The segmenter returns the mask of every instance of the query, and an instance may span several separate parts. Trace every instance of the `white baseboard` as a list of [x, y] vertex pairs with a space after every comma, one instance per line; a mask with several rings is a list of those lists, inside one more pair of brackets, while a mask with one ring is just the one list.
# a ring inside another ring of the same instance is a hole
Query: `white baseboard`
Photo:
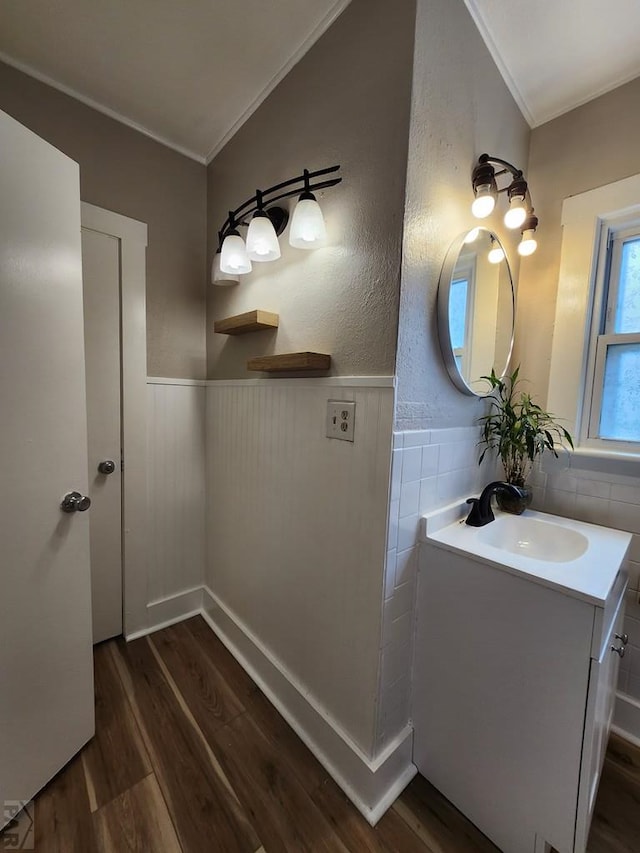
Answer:
[[208, 588], [203, 587], [202, 615], [217, 635], [371, 825], [377, 822], [418, 771], [411, 761], [413, 729], [409, 726], [387, 746], [382, 753], [374, 758], [368, 757], [319, 704], [273, 656], [238, 618]]
[[640, 746], [640, 701], [619, 691], [616, 696], [616, 699], [612, 729], [615, 733], [637, 745]]
[[198, 586], [167, 597], [150, 602], [147, 606], [147, 626], [130, 634], [126, 634], [126, 640], [130, 641], [149, 634], [196, 615], [202, 613], [203, 588]]

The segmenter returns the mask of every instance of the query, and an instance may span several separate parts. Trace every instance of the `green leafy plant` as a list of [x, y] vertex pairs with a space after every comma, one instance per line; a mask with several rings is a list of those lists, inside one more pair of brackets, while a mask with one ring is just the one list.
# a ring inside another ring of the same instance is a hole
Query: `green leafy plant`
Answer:
[[487, 398], [491, 400], [489, 413], [479, 419], [482, 431], [479, 445], [484, 447], [479, 459], [480, 465], [488, 451], [495, 451], [502, 463], [507, 481], [521, 487], [526, 485], [534, 460], [546, 450], [551, 451], [557, 459], [557, 447], [564, 447], [564, 441], [573, 450], [573, 439], [567, 430], [556, 422], [551, 414], [532, 401], [530, 394], [517, 390], [519, 370], [517, 366], [512, 374], [503, 378], [497, 377], [493, 368], [490, 376], [482, 376], [491, 386], [491, 391]]

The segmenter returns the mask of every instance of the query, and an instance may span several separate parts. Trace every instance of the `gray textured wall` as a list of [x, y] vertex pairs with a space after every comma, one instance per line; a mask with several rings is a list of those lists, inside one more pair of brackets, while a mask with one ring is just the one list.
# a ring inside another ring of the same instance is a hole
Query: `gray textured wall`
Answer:
[[[562, 237], [561, 212], [564, 198], [640, 173], [640, 77], [532, 131], [528, 176], [540, 224], [538, 231], [538, 250], [521, 269], [516, 348], [516, 355], [522, 362], [524, 374], [531, 380], [532, 389], [544, 403], [547, 397]], [[585, 251], [591, 253], [592, 247], [587, 245]]]
[[83, 200], [145, 222], [149, 228], [149, 244], [147, 252], [147, 333], [148, 371], [150, 375], [201, 379], [205, 374], [205, 288], [206, 190], [205, 167], [67, 96], [0, 62], [0, 108], [61, 150], [80, 164], [81, 194]]
[[[256, 190], [302, 173], [302, 168], [316, 169], [340, 162], [344, 183], [325, 192], [321, 200], [330, 236], [330, 246], [309, 253], [288, 247], [288, 230], [281, 239], [283, 257], [277, 262], [259, 265], [234, 288], [210, 287], [208, 305], [208, 350], [210, 378], [235, 378], [247, 376], [245, 365], [248, 356], [276, 352], [311, 350], [332, 353], [334, 375], [381, 375], [394, 373], [398, 310], [402, 223], [409, 123], [415, 0], [391, 4], [382, 0], [354, 0], [336, 22], [308, 52], [208, 167], [209, 261], [215, 249], [216, 233], [230, 207], [236, 207]], [[213, 335], [213, 320], [256, 308], [280, 313], [280, 330], [235, 338]]]
[[[456, 235], [478, 223], [471, 215], [471, 171], [478, 156], [485, 152], [507, 159], [523, 170], [526, 166], [530, 131], [496, 67], [462, 0], [418, 0], [410, 139], [397, 364], [398, 386], [396, 422], [398, 429], [471, 425], [481, 412], [482, 404], [457, 392], [446, 374], [438, 343], [436, 323], [436, 296], [440, 271], [449, 245]], [[503, 236], [516, 279], [518, 272], [516, 241], [501, 225], [505, 207], [501, 201], [496, 213], [482, 223]]]

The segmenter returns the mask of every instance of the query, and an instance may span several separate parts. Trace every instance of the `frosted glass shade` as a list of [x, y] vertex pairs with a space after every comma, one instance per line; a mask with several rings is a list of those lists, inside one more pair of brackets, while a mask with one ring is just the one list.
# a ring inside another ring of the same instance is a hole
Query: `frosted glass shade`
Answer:
[[230, 273], [223, 273], [220, 268], [221, 255], [218, 251], [214, 256], [212, 265], [211, 280], [212, 283], [219, 286], [229, 286], [237, 284], [240, 280], [239, 275], [235, 275]]
[[277, 234], [271, 221], [266, 213], [258, 211], [254, 216], [249, 224], [246, 242], [247, 253], [250, 260], [260, 262], [272, 261], [280, 258], [281, 252]]
[[534, 237], [535, 233], [534, 229], [524, 230], [522, 234], [522, 239], [518, 246], [518, 253], [522, 256], [527, 256], [533, 254], [537, 247], [537, 242]]
[[488, 261], [493, 264], [497, 264], [501, 262], [505, 257], [505, 253], [501, 247], [494, 247], [489, 251], [488, 256]]
[[231, 232], [224, 240], [221, 251], [220, 269], [224, 273], [229, 273], [233, 275], [245, 274], [251, 272], [252, 268], [251, 260], [249, 259], [244, 241], [237, 232]]
[[323, 215], [320, 206], [311, 193], [301, 196], [295, 207], [290, 226], [289, 241], [291, 246], [301, 249], [314, 249], [326, 244], [326, 228]]
[[477, 218], [485, 218], [491, 214], [495, 206], [495, 197], [490, 188], [479, 187], [477, 193], [477, 195], [472, 204], [471, 208], [473, 215]]

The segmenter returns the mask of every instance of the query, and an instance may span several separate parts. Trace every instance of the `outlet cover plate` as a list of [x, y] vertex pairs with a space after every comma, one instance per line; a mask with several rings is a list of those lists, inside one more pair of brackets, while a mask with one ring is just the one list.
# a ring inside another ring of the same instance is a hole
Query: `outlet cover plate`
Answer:
[[353, 401], [345, 401], [327, 400], [327, 437], [342, 440], [353, 442], [355, 430], [355, 411], [356, 403]]

